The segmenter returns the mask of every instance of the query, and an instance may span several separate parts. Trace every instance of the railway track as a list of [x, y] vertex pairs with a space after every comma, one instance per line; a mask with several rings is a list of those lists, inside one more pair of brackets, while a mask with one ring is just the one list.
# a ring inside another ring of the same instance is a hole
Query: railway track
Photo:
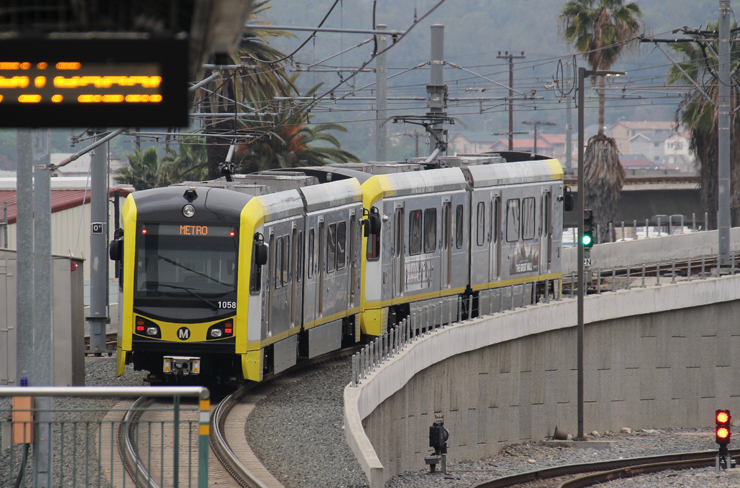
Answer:
[[[194, 403], [190, 409], [187, 404], [180, 411], [179, 441], [181, 462], [179, 466], [174, 466], [170, 463], [171, 453], [164, 454], [175, 434], [172, 418], [172, 403], [141, 397], [129, 408], [119, 429], [117, 443], [120, 455], [128, 474], [138, 487], [161, 488], [173, 486], [172, 481], [177, 475], [181, 486], [197, 486], [197, 457], [191, 454], [193, 447], [198, 445], [198, 409]], [[272, 488], [281, 486], [253, 456], [244, 456], [244, 452], [252, 453], [245, 445], [243, 428], [226, 428], [230, 415], [238, 410], [239, 405], [253, 395], [262, 394], [273, 385], [304, 373], [315, 371], [323, 365], [349, 359], [360, 347], [352, 347], [306, 361], [262, 383], [248, 383], [227, 396], [211, 410], [209, 445], [214, 456], [209, 456], [209, 485], [230, 486], [248, 488]], [[237, 425], [243, 427], [244, 417], [234, 419]], [[232, 442], [240, 444], [238, 449], [232, 448]]]
[[[712, 451], [695, 452], [608, 461], [560, 466], [494, 479], [474, 485], [475, 488], [529, 487], [544, 488], [548, 487], [567, 488], [579, 488], [591, 486], [617, 479], [630, 477], [667, 470], [675, 470], [710, 467], [714, 466], [716, 452]], [[740, 449], [728, 451], [732, 457], [740, 456]]]
[[[112, 333], [106, 333], [106, 350], [109, 354], [115, 351], [117, 346], [117, 333], [116, 332]], [[85, 335], [84, 340], [85, 350], [88, 351], [90, 344], [90, 337]], [[90, 354], [95, 354], [93, 353], [87, 353]]]

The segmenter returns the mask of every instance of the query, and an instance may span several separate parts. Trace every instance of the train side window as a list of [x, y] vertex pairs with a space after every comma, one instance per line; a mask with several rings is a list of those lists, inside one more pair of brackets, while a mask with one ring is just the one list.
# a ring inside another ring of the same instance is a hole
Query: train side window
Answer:
[[498, 242], [499, 232], [500, 232], [499, 215], [500, 197], [494, 197], [491, 209], [492, 215], [491, 219], [492, 223], [492, 232], [493, 242], [496, 243]]
[[521, 226], [520, 209], [520, 199], [511, 199], [507, 201], [507, 214], [506, 233], [508, 242], [515, 242], [519, 240]]
[[421, 210], [412, 210], [409, 215], [409, 255], [417, 255], [421, 253], [422, 245], [422, 214]]
[[380, 233], [369, 234], [367, 240], [366, 259], [369, 261], [375, 261], [379, 260], [380, 254]]
[[524, 240], [534, 239], [536, 234], [535, 205], [535, 198], [531, 197], [523, 198], [522, 207], [522, 236]]
[[275, 251], [275, 262], [274, 275], [275, 288], [277, 289], [282, 287], [282, 276], [283, 244], [283, 237], [276, 238]]
[[346, 222], [339, 222], [337, 225], [337, 257], [336, 261], [337, 265], [337, 269], [344, 269], [346, 261]]
[[464, 233], [463, 222], [464, 210], [463, 205], [458, 205], [456, 208], [456, 214], [455, 218], [456, 224], [456, 232], [455, 241], [457, 249], [461, 249], [463, 245], [463, 237]]
[[436, 230], [437, 232], [436, 219], [437, 213], [435, 208], [425, 209], [424, 216], [424, 253], [433, 253], [436, 249], [437, 241]]
[[296, 250], [296, 281], [299, 282], [301, 281], [303, 270], [303, 251], [304, 247], [303, 240], [302, 231], [299, 231], [297, 235], [297, 241], [295, 242]]
[[315, 261], [315, 229], [311, 228], [309, 231], [308, 242], [308, 279], [313, 277]]
[[284, 250], [282, 265], [282, 282], [283, 286], [287, 286], [291, 280], [290, 274], [290, 263], [291, 259], [290, 250], [290, 236], [286, 235], [283, 239], [283, 244]]
[[261, 290], [262, 270], [262, 266], [256, 264], [255, 262], [257, 253], [256, 252], [257, 245], [253, 245], [252, 258], [250, 277], [250, 293], [254, 295], [259, 294]]
[[327, 272], [329, 273], [333, 272], [336, 268], [336, 224], [330, 224], [328, 227], [328, 237], [327, 260]]
[[478, 246], [483, 246], [485, 242], [485, 202], [479, 202], [477, 206], [477, 242], [476, 242]]

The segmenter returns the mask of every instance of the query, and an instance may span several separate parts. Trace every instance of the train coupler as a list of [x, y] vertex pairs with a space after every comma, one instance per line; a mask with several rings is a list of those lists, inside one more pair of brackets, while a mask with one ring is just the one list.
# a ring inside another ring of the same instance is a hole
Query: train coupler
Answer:
[[195, 375], [200, 374], [200, 357], [172, 356], [165, 356], [163, 359], [163, 372], [166, 374], [172, 374], [185, 376], [188, 375]]

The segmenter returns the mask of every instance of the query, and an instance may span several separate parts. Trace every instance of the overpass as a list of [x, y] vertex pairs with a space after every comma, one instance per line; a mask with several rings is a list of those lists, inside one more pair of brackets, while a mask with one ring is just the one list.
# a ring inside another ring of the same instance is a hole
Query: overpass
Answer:
[[[577, 430], [576, 299], [565, 299], [504, 312], [438, 328], [405, 346], [356, 385], [345, 387], [345, 429], [348, 442], [369, 478], [371, 488], [380, 487], [395, 474], [425, 469], [424, 457], [428, 451], [428, 430], [437, 415], [444, 415], [445, 426], [450, 432], [448, 459], [451, 463], [490, 457], [509, 444], [535, 441], [553, 435], [555, 427], [574, 434]], [[740, 336], [735, 317], [740, 313], [740, 274], [715, 278], [707, 277], [654, 286], [588, 296], [585, 301], [585, 431], [618, 431], [621, 427], [642, 428], [699, 427], [713, 426], [713, 413], [716, 408], [740, 409]], [[628, 256], [632, 262], [665, 260], [664, 252], [680, 254], [680, 250], [716, 255], [718, 234], [714, 231], [595, 246], [594, 250], [606, 264]], [[733, 252], [739, 250], [740, 229], [732, 230]], [[571, 256], [564, 264], [564, 273], [574, 260]]]
[[[645, 219], [651, 219], [651, 225], [657, 225], [656, 215], [684, 215], [690, 226], [692, 214], [696, 215], [697, 226], [703, 225], [704, 213], [701, 203], [699, 175], [660, 175], [658, 176], [627, 176], [623, 187], [618, 205], [618, 216], [616, 224], [622, 221], [629, 226], [636, 220], [638, 225], [644, 225]], [[579, 216], [574, 212], [565, 212], [564, 227], [573, 227], [577, 226]], [[565, 178], [565, 184], [577, 195], [577, 180], [569, 175]], [[664, 218], [662, 222], [667, 223]]]

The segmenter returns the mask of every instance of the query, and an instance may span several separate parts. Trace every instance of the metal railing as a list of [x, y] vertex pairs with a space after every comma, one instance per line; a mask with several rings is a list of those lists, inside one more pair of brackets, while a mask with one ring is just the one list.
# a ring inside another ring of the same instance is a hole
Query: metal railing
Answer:
[[387, 332], [382, 334], [368, 344], [359, 352], [352, 356], [352, 369], [351, 386], [355, 387], [371, 372], [387, 359], [391, 358], [409, 344], [425, 336], [432, 331], [475, 316], [474, 306], [476, 300], [472, 295], [443, 298], [437, 303], [425, 306], [416, 312], [406, 317], [397, 323]]
[[[0, 387], [0, 444], [2, 448], [0, 456], [0, 486], [97, 487], [191, 487], [206, 488], [208, 484], [208, 448], [210, 403], [208, 389], [201, 387]], [[116, 401], [111, 409], [105, 405], [80, 408], [81, 399], [106, 398], [121, 399], [145, 397], [165, 399], [165, 404], [153, 410], [143, 405], [134, 408], [122, 408]], [[120, 460], [127, 442], [135, 457], [128, 456], [125, 463]], [[181, 397], [195, 398], [186, 405], [181, 405]], [[33, 459], [48, 452], [47, 459]], [[28, 398], [37, 400], [35, 407]]]
[[[649, 219], [645, 219], [643, 226], [641, 221], [638, 227], [638, 220], [634, 220], [626, 226], [624, 221], [618, 222], [614, 225], [608, 224], [607, 240], [602, 242], [601, 229], [600, 224], [597, 224], [596, 235], [596, 244], [615, 242], [631, 239], [635, 240], [642, 239], [648, 239], [652, 237], [660, 237], [664, 235], [670, 235], [683, 234], [686, 227], [691, 232], [699, 232], [708, 230], [708, 213], [704, 212], [703, 225], [697, 226], [697, 218], [695, 213], [691, 214], [690, 228], [688, 225], [687, 218], [684, 214], [664, 215], [654, 215], [655, 224], [651, 224]], [[573, 244], [577, 242], [577, 227], [568, 227]], [[634, 229], [633, 237], [627, 237], [626, 229]], [[642, 236], [638, 235], [637, 229], [642, 229]], [[621, 228], [621, 237], [616, 231]]]

